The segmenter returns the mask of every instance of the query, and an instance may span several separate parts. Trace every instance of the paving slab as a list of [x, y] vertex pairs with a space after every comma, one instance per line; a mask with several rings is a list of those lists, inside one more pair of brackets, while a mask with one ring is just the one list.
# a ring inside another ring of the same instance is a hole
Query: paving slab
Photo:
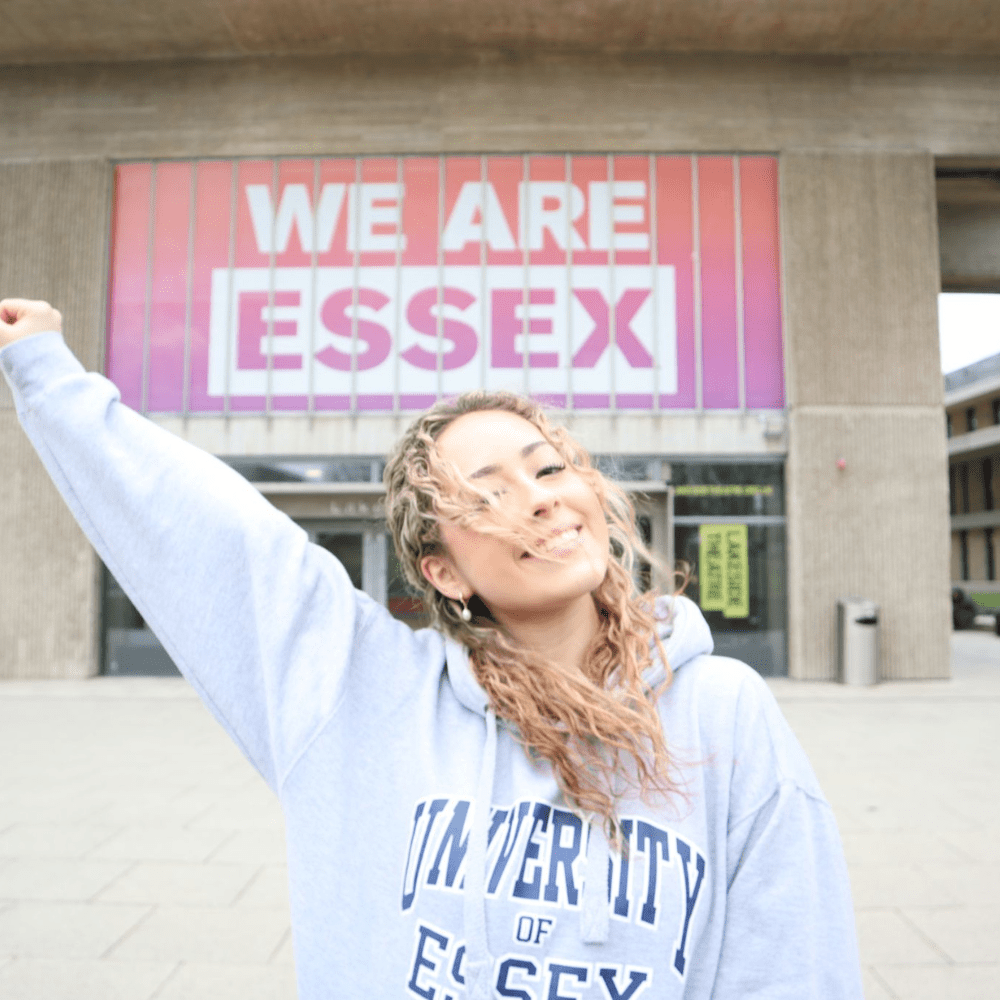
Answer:
[[0, 995], [6, 1000], [152, 1000], [157, 991], [167, 980], [174, 968], [171, 963], [127, 963], [98, 960], [89, 961], [22, 959], [0, 966]]
[[943, 907], [908, 907], [902, 911], [909, 922], [935, 943], [955, 964], [1000, 964], [1000, 902], [994, 900], [991, 905], [962, 905]]
[[156, 1000], [292, 1000], [295, 996], [295, 984], [294, 971], [290, 965], [256, 966], [185, 963], [156, 995]]
[[236, 904], [240, 907], [252, 907], [278, 909], [288, 909], [288, 882], [287, 865], [281, 865], [265, 865], [260, 867], [255, 877], [240, 894]]
[[123, 859], [137, 861], [174, 861], [203, 862], [220, 848], [232, 835], [232, 831], [223, 829], [196, 829], [179, 825], [164, 826], [158, 825], [133, 824], [128, 826], [90, 851], [87, 857], [107, 859]]
[[18, 859], [27, 857], [44, 858], [82, 858], [91, 851], [110, 840], [122, 831], [122, 827], [88, 826], [67, 821], [63, 823], [14, 823], [0, 834], [0, 857]]
[[14, 904], [0, 913], [0, 953], [15, 958], [38, 958], [53, 961], [64, 959], [99, 959], [103, 957], [155, 911], [151, 906], [109, 905], [94, 903], [71, 903], [56, 901], [27, 901]]
[[114, 947], [109, 956], [120, 960], [145, 961], [168, 961], [173, 960], [213, 964], [265, 964], [281, 944], [289, 926], [288, 914], [280, 910], [195, 907], [158, 905], [144, 921]]
[[[126, 862], [37, 858], [28, 856], [10, 860], [0, 868], [0, 898], [14, 901], [29, 900], [42, 901], [85, 902], [94, 898], [128, 870], [130, 864]], [[126, 900], [130, 902], [148, 902], [148, 900]]]
[[[127, 867], [120, 876], [104, 887], [97, 897], [101, 902], [161, 904], [184, 906], [229, 906], [242, 896], [260, 872], [260, 867], [248, 865], [199, 864], [176, 862], [138, 862]], [[287, 878], [282, 887], [283, 895], [275, 898], [275, 905], [288, 906]], [[0, 871], [0, 888], [3, 884], [3, 873]]]
[[[931, 967], [915, 966], [878, 967], [877, 973], [891, 991], [886, 996], [908, 1000], [996, 1000], [1000, 994], [1000, 965], [952, 965]], [[866, 995], [866, 1000], [873, 1000], [872, 996]]]

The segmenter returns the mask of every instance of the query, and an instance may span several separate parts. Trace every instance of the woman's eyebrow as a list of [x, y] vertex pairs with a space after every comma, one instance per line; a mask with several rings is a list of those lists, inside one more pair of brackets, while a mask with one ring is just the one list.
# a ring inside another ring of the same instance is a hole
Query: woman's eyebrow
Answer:
[[[493, 464], [481, 468], [471, 474], [468, 479], [476, 479], [491, 475], [501, 470], [499, 465]], [[549, 443], [548, 441], [542, 439], [530, 443], [523, 447], [520, 452], [520, 457], [525, 458], [538, 448]]]

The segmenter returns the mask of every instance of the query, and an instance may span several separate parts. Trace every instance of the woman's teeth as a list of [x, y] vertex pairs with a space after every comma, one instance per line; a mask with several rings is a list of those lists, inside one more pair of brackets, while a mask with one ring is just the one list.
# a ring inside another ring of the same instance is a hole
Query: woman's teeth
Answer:
[[545, 548], [545, 552], [552, 552], [573, 544], [579, 538], [579, 530], [575, 528], [565, 530], [549, 541]]

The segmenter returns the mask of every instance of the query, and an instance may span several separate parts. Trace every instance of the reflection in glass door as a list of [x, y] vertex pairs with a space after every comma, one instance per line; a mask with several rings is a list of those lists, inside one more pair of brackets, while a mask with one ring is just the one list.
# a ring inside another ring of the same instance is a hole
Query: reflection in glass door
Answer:
[[415, 629], [424, 627], [429, 623], [420, 598], [414, 595], [406, 583], [384, 524], [376, 521], [355, 523], [341, 521], [302, 521], [312, 540], [335, 555], [345, 567], [353, 585], [387, 607], [393, 616]]

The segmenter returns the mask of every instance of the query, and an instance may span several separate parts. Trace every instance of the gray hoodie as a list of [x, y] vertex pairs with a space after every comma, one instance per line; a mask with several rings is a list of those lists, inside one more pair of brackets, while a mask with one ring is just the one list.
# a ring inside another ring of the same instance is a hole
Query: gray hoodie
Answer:
[[[412, 631], [352, 585], [343, 567], [229, 467], [123, 407], [112, 383], [83, 369], [56, 332], [18, 340], [0, 352], [22, 424], [56, 485], [95, 548], [206, 704], [280, 798], [285, 817], [295, 960], [302, 1000], [405, 997], [444, 1000], [502, 997], [524, 1000], [746, 1000], [860, 1000], [862, 992], [847, 876], [834, 817], [800, 748], [763, 681], [743, 663], [711, 655], [712, 639], [698, 608], [683, 596], [662, 601], [658, 609], [673, 679], [657, 704], [681, 788], [669, 800], [622, 799], [618, 808], [628, 850], [611, 852], [599, 825], [568, 808], [546, 763], [531, 759], [489, 707], [463, 648], [432, 630]], [[647, 679], [667, 676], [658, 662]]]

